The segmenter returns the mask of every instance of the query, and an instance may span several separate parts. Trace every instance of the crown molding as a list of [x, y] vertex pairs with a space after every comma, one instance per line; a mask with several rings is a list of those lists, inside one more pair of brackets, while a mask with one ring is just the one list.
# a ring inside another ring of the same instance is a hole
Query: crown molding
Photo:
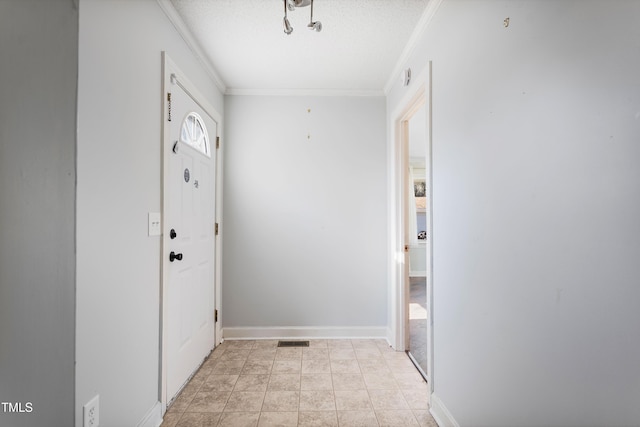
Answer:
[[224, 95], [239, 96], [312, 96], [335, 97], [384, 97], [385, 93], [380, 90], [356, 90], [334, 89], [253, 89], [227, 88]]
[[418, 23], [404, 49], [397, 61], [384, 87], [383, 93], [387, 96], [395, 83], [399, 80], [402, 70], [408, 59], [414, 51], [418, 43], [426, 31], [428, 26], [435, 15], [440, 6], [444, 0], [429, 0], [429, 1]]
[[174, 27], [202, 65], [207, 73], [212, 79], [217, 88], [224, 94], [227, 90], [226, 85], [213, 65], [207, 58], [207, 57], [203, 50], [173, 5], [170, 0], [157, 0], [157, 2]]

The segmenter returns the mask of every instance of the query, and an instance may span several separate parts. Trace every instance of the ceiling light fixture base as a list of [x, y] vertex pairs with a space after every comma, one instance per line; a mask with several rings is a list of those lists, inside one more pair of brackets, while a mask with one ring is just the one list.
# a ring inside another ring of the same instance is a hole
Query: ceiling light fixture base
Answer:
[[290, 23], [288, 19], [287, 11], [293, 11], [297, 8], [311, 6], [310, 17], [310, 21], [307, 27], [311, 30], [318, 32], [322, 31], [322, 23], [319, 21], [313, 21], [313, 0], [283, 0], [284, 6], [284, 11], [283, 26], [285, 34], [289, 35], [293, 32], [293, 28]]

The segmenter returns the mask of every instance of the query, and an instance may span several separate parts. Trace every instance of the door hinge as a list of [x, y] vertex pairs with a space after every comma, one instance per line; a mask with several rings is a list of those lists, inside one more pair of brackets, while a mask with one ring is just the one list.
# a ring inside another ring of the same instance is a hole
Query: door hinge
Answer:
[[216, 136], [216, 149], [219, 149], [220, 147], [220, 137], [218, 136]]
[[168, 112], [168, 121], [171, 121], [171, 94], [169, 91], [167, 94]]
[[218, 321], [218, 311], [219, 310], [215, 309], [214, 314], [214, 322], [217, 323]]
[[219, 224], [217, 223], [215, 223], [215, 235], [218, 235], [219, 233]]

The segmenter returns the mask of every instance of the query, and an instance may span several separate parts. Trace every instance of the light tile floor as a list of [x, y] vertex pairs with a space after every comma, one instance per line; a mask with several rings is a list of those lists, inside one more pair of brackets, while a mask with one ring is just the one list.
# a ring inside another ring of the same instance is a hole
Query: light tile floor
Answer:
[[311, 340], [309, 348], [278, 348], [276, 340], [226, 341], [216, 348], [168, 409], [161, 427], [258, 426], [415, 426], [438, 427], [428, 411], [427, 397], [427, 385], [407, 356], [390, 348], [384, 340], [345, 340]]

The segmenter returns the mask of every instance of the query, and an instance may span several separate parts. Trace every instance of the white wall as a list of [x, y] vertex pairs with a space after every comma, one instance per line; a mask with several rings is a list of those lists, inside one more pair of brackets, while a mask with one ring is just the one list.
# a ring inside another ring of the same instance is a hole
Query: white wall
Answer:
[[74, 360], [74, 319], [75, 159], [76, 84], [78, 56], [78, 13], [71, 1], [44, 1], [2, 0], [0, 4], [0, 201], [0, 402], [31, 404], [32, 412], [12, 414], [0, 407], [0, 426], [68, 426], [73, 424]]
[[161, 211], [161, 51], [165, 50], [215, 107], [222, 112], [223, 98], [154, 0], [80, 1], [77, 229], [77, 266], [76, 425], [82, 425], [81, 407], [96, 394], [100, 394], [100, 422], [106, 426], [136, 426], [158, 401], [159, 344], [160, 237], [147, 237], [147, 213]]
[[[445, 0], [408, 63], [416, 75], [433, 59], [433, 162], [435, 393], [460, 426], [637, 425], [640, 419], [640, 341], [639, 278], [640, 272], [640, 92], [640, 2], [634, 1], [479, 1]], [[395, 86], [388, 98], [388, 111], [397, 109], [408, 90]], [[506, 29], [502, 22], [509, 16], [510, 24]]]
[[225, 198], [223, 227], [225, 235], [222, 300], [225, 334], [237, 327], [306, 327], [312, 329], [326, 327], [374, 327], [386, 330], [386, 278], [385, 135], [385, 98], [333, 97], [304, 97], [230, 96], [225, 98]]

